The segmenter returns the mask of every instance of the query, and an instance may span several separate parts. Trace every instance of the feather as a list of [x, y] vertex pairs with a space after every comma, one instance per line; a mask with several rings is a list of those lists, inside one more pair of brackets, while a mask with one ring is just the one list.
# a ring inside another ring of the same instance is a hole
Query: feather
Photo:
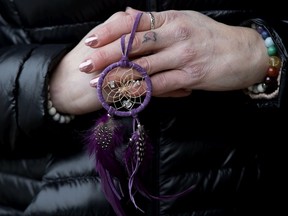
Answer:
[[141, 194], [146, 194], [145, 190], [142, 183], [141, 184], [141, 179], [143, 179], [144, 175], [148, 169], [150, 163], [152, 158], [152, 146], [145, 131], [143, 126], [139, 122], [137, 118], [134, 119], [134, 129], [137, 122], [137, 129], [133, 132], [128, 144], [127, 148], [125, 152], [125, 163], [128, 175], [129, 175], [129, 180], [128, 185], [129, 195], [132, 202], [136, 208], [143, 212], [143, 210], [137, 205], [135, 200], [134, 195], [137, 191]]
[[146, 132], [144, 129], [143, 125], [140, 125], [139, 121], [136, 117], [134, 120], [134, 126], [136, 122], [137, 124], [136, 130], [133, 133], [128, 144], [128, 146], [125, 152], [125, 162], [128, 175], [130, 176], [128, 185], [129, 193], [130, 198], [136, 209], [140, 210], [140, 211], [144, 212], [137, 204], [134, 197], [135, 193], [138, 192], [143, 196], [149, 199], [161, 200], [162, 201], [166, 200], [171, 200], [185, 195], [191, 192], [195, 188], [195, 184], [183, 191], [175, 194], [167, 195], [161, 195], [157, 196], [148, 191], [143, 182], [143, 179], [145, 179], [149, 168], [149, 164], [152, 160], [153, 154], [153, 150], [152, 145]]
[[122, 126], [115, 121], [114, 121], [112, 117], [107, 114], [100, 118], [96, 121], [94, 127], [91, 128], [87, 137], [88, 141], [87, 140], [88, 150], [90, 156], [94, 156], [95, 160], [95, 168], [101, 180], [101, 185], [105, 196], [110, 203], [114, 210], [118, 216], [124, 216], [125, 214], [123, 209], [121, 206], [121, 200], [124, 196], [120, 185], [116, 183], [117, 180], [120, 181], [123, 179], [123, 175], [124, 171], [123, 166], [116, 155], [116, 152], [119, 151], [123, 142]]

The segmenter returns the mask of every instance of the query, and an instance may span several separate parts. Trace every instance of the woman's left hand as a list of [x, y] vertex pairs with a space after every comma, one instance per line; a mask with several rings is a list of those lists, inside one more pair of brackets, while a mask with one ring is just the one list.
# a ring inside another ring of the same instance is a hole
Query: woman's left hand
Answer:
[[[153, 12], [155, 19], [155, 29], [150, 29], [150, 17], [148, 13], [143, 13], [141, 20], [138, 27], [129, 57], [136, 63], [146, 69], [152, 80], [153, 91], [153, 95], [161, 97], [165, 96], [176, 97], [186, 96], [194, 89], [221, 91], [233, 90], [246, 88], [254, 83], [261, 82], [265, 76], [268, 65], [268, 58], [267, 51], [262, 38], [256, 31], [250, 28], [230, 26], [216, 21], [203, 14], [193, 11], [165, 11], [163, 12]], [[124, 12], [119, 12], [113, 15], [104, 23], [96, 27], [90, 32], [90, 36], [85, 39], [86, 45], [96, 49], [89, 55], [88, 55], [80, 66], [82, 72], [90, 73], [101, 70], [110, 64], [120, 60], [122, 55], [120, 44], [120, 37], [124, 34], [129, 35], [133, 25], [136, 15], [139, 11], [129, 8]], [[95, 77], [91, 83], [95, 83], [98, 79]]]

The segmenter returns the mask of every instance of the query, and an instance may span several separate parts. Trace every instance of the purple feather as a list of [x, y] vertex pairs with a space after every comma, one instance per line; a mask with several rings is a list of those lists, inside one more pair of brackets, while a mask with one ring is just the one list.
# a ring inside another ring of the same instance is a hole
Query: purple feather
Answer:
[[122, 187], [128, 184], [128, 190], [130, 199], [136, 209], [144, 212], [137, 204], [134, 197], [137, 192], [148, 199], [165, 200], [170, 200], [186, 194], [195, 188], [195, 184], [186, 190], [177, 194], [160, 196], [152, 195], [146, 187], [143, 181], [149, 169], [150, 163], [152, 161], [153, 149], [149, 138], [144, 128], [136, 117], [133, 120], [133, 128], [134, 130], [127, 146], [123, 146], [124, 140], [124, 134], [125, 130], [124, 126], [113, 119], [110, 115], [106, 114], [97, 120], [87, 135], [88, 150], [90, 155], [95, 157], [95, 168], [101, 180], [102, 189], [106, 198], [109, 202], [118, 216], [126, 216], [121, 204], [121, 199], [124, 198], [123, 190]]
[[95, 156], [95, 167], [98, 174], [101, 180], [101, 185], [106, 198], [110, 203], [114, 210], [118, 216], [124, 216], [125, 214], [120, 201], [123, 197], [122, 191], [119, 187], [120, 184], [116, 185], [115, 180], [116, 182], [115, 176], [119, 180], [123, 179], [123, 174], [125, 171], [121, 163], [116, 156], [117, 149], [123, 144], [123, 136], [121, 126], [108, 115], [104, 115], [96, 121], [94, 126], [89, 132], [87, 137], [88, 141], [88, 149], [90, 156]]
[[152, 159], [153, 151], [152, 145], [142, 125], [141, 126], [139, 122], [136, 118], [134, 121], [138, 123], [137, 128], [133, 133], [125, 153], [125, 160], [126, 168], [129, 176], [129, 181], [128, 186], [130, 198], [132, 202], [136, 208], [143, 212], [143, 211], [136, 203], [134, 196], [135, 193], [138, 192], [143, 196], [150, 199], [163, 200], [170, 200], [179, 197], [183, 196], [188, 193], [192, 191], [195, 187], [195, 185], [193, 185], [187, 189], [183, 191], [176, 194], [168, 195], [159, 195], [161, 196], [152, 195], [147, 189], [142, 181], [146, 174], [149, 167], [149, 163], [150, 163]]
[[128, 187], [130, 199], [136, 208], [143, 212], [143, 210], [138, 207], [134, 198], [134, 193], [139, 192], [146, 195], [147, 193], [141, 181], [144, 177], [144, 175], [148, 169], [150, 163], [152, 158], [152, 146], [144, 129], [142, 125], [140, 125], [137, 119], [133, 120], [138, 123], [136, 129], [133, 133], [128, 144], [128, 146], [125, 152], [125, 163], [126, 167], [129, 177]]

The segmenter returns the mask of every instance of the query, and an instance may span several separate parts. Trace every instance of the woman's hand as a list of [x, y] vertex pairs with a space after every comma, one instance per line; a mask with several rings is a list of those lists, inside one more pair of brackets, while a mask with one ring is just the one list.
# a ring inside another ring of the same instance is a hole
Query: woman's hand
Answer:
[[[143, 14], [137, 30], [130, 55], [129, 57], [136, 63], [146, 69], [151, 78], [153, 87], [153, 96], [170, 96], [175, 97], [186, 96], [194, 89], [221, 91], [241, 89], [245, 88], [255, 83], [262, 81], [265, 76], [268, 65], [268, 58], [267, 51], [262, 38], [255, 30], [244, 27], [229, 26], [214, 20], [204, 15], [194, 11], [166, 11], [162, 12], [153, 12], [155, 19], [155, 29], [150, 29], [150, 17], [147, 12]], [[120, 37], [124, 34], [129, 34], [132, 28], [135, 17], [139, 11], [129, 8], [124, 12], [119, 12], [111, 16], [109, 20], [93, 29], [85, 40], [85, 44], [95, 49], [91, 52], [86, 52], [86, 56], [80, 66], [81, 71], [90, 74], [89, 78], [95, 77], [91, 82], [91, 86], [97, 82], [97, 74], [107, 66], [112, 63], [120, 60], [121, 56]]]
[[[66, 54], [57, 67], [53, 72], [49, 85], [50, 85], [50, 91], [51, 99], [55, 108], [60, 112], [78, 115], [79, 114], [83, 114], [95, 111], [101, 108], [102, 106], [100, 102], [95, 88], [92, 88], [89, 83], [91, 79], [92, 79], [100, 73], [100, 72], [96, 70], [92, 73], [87, 74], [79, 72], [79, 65], [85, 56], [90, 55], [94, 55], [94, 50], [87, 46], [86, 46], [84, 41], [98, 29], [102, 25], [99, 25], [92, 29], [70, 52]], [[118, 16], [124, 14], [124, 12], [117, 12], [119, 13], [112, 15], [105, 23], [101, 24], [104, 25], [108, 23]]]
[[50, 85], [50, 91], [51, 99], [55, 108], [60, 112], [64, 113], [75, 114], [75, 115], [88, 113], [97, 110], [101, 108], [95, 88], [91, 88], [89, 84], [90, 80], [95, 77], [98, 72], [87, 74], [79, 72], [79, 66], [84, 56], [88, 55], [92, 55], [92, 49], [84, 45], [84, 40], [82, 40], [70, 52], [66, 54], [57, 67], [53, 72], [49, 85]]

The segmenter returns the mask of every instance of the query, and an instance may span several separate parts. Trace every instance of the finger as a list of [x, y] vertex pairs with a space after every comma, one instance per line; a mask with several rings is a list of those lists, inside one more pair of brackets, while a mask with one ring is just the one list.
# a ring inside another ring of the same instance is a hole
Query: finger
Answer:
[[191, 91], [193, 84], [193, 80], [189, 74], [183, 71], [179, 70], [171, 70], [163, 72], [157, 73], [151, 76], [152, 86], [153, 86], [152, 93], [153, 96], [157, 96], [166, 95], [169, 93], [177, 91], [180, 89], [186, 90], [187, 92]]
[[[174, 57], [181, 55], [181, 48], [177, 47], [177, 43], [175, 43], [175, 37], [171, 36], [171, 34], [167, 34], [170, 30], [166, 28], [162, 28], [164, 29], [145, 32], [137, 32], [133, 41], [132, 48], [129, 54], [129, 58], [144, 68], [150, 74], [169, 69], [173, 68], [178, 67], [180, 63], [179, 59]], [[122, 53], [120, 39], [115, 41], [102, 47], [96, 49], [93, 53], [86, 57], [86, 59], [80, 66], [80, 71], [88, 73], [92, 72], [96, 70], [100, 70], [113, 63], [120, 60], [123, 54]], [[130, 33], [125, 38], [127, 45], [130, 35]], [[143, 56], [138, 59], [137, 60], [138, 56]]]
[[190, 91], [183, 89], [179, 89], [181, 90], [177, 90], [170, 92], [169, 92], [159, 95], [155, 95], [153, 96], [160, 97], [175, 97], [173, 98], [180, 97], [185, 97], [189, 96], [192, 92], [190, 89]]
[[[115, 62], [117, 62], [121, 59], [122, 53], [120, 49], [119, 45], [113, 44], [108, 45], [108, 47], [104, 47], [98, 50], [97, 50], [78, 66], [81, 72], [91, 73], [100, 70]], [[164, 50], [157, 53], [141, 57], [138, 59], [130, 60], [144, 68], [149, 75], [162, 71], [168, 70], [173, 68], [177, 68], [181, 62], [175, 57], [176, 53], [175, 51], [172, 56], [168, 50]]]
[[135, 60], [134, 62], [139, 65], [146, 70], [146, 71], [150, 76], [156, 73], [169, 70], [173, 68], [177, 68], [179, 65], [178, 59], [173, 55], [170, 53], [164, 50], [157, 53], [145, 56]]
[[[144, 24], [139, 27], [138, 31], [146, 31], [153, 30], [160, 27], [164, 22], [163, 15], [163, 13], [159, 12], [148, 12], [144, 13], [142, 17], [143, 17], [142, 20], [144, 19], [144, 21], [141, 21], [145, 23], [145, 27], [144, 28]], [[130, 7], [127, 7], [125, 12], [132, 15], [134, 14], [135, 15], [140, 12], [143, 12]], [[142, 27], [143, 25], [143, 29]]]
[[[136, 15], [140, 11], [132, 9], [127, 9], [128, 12], [116, 14], [116, 15], [110, 18], [110, 20], [100, 25], [91, 31], [89, 35], [85, 40], [86, 45], [94, 48], [103, 46], [114, 41], [119, 38], [124, 34], [130, 33], [134, 23]], [[143, 12], [140, 23], [137, 28], [137, 31], [149, 31], [151, 27], [151, 16], [147, 13]], [[163, 23], [163, 16], [161, 12], [157, 13], [153, 12], [155, 20], [155, 29], [161, 26], [161, 23]]]
[[106, 25], [106, 24], [119, 19], [124, 16], [128, 14], [124, 13], [126, 12], [120, 11], [113, 14], [104, 22], [98, 25], [94, 28], [88, 33], [86, 38], [84, 38], [84, 41], [85, 45], [92, 47], [93, 47], [97, 44], [98, 40], [98, 36], [95, 34], [93, 33], [95, 32], [100, 28], [101, 30], [102, 26]]

